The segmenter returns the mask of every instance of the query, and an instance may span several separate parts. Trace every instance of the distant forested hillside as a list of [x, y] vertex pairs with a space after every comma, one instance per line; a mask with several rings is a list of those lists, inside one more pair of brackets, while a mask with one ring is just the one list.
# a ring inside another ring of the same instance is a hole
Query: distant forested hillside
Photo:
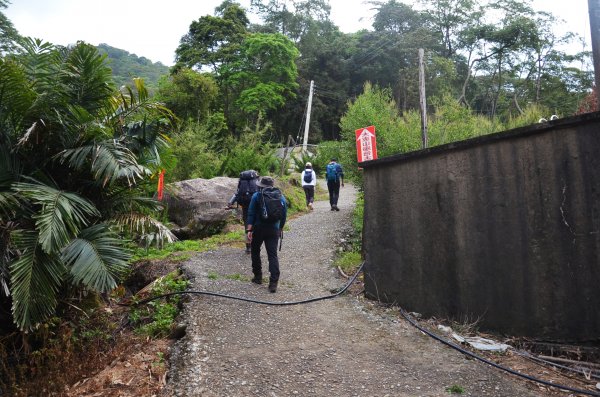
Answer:
[[143, 78], [146, 86], [150, 91], [156, 91], [158, 80], [163, 75], [168, 74], [169, 68], [160, 62], [154, 63], [150, 60], [144, 57], [139, 57], [124, 50], [112, 47], [106, 44], [101, 44], [96, 47], [103, 54], [107, 54], [109, 65], [112, 70], [114, 80], [118, 86], [131, 83], [134, 77], [139, 77]]

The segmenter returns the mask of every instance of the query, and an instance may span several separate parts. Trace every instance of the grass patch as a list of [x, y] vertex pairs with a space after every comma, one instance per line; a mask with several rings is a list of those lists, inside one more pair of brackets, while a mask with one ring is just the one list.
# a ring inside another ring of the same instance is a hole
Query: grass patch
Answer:
[[[136, 333], [155, 338], [165, 337], [169, 335], [173, 323], [180, 310], [181, 295], [174, 295], [162, 299], [158, 299], [139, 306], [134, 306], [130, 312], [129, 317], [135, 328]], [[181, 292], [186, 290], [189, 284], [188, 280], [184, 279], [180, 272], [176, 271], [156, 280], [150, 291], [148, 298], [154, 297], [175, 292]], [[133, 302], [140, 301], [137, 297]]]
[[226, 275], [225, 278], [230, 280], [241, 281], [250, 281], [251, 279], [249, 276], [240, 274], [239, 273], [235, 273], [235, 274]]
[[450, 386], [445, 389], [446, 391], [447, 392], [451, 394], [463, 394], [465, 391], [465, 389], [461, 386], [455, 384], [455, 385]]
[[353, 274], [358, 268], [362, 262], [361, 253], [353, 251], [344, 252], [334, 261], [334, 265], [339, 267], [347, 274]]
[[207, 277], [211, 280], [215, 280], [219, 278], [219, 274], [213, 271], [209, 271]]
[[219, 234], [199, 240], [185, 240], [177, 241], [171, 244], [167, 244], [161, 249], [153, 247], [145, 248], [135, 248], [131, 262], [136, 262], [142, 260], [159, 260], [166, 259], [180, 261], [188, 260], [192, 255], [185, 255], [181, 253], [199, 252], [203, 252], [215, 249], [221, 245], [238, 242], [244, 239], [244, 230], [230, 232], [225, 234]]

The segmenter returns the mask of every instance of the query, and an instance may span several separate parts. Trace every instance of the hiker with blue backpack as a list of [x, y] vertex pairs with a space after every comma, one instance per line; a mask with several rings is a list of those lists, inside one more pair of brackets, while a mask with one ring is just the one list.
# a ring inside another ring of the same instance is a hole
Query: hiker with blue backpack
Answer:
[[331, 208], [331, 211], [340, 211], [337, 205], [339, 197], [340, 185], [344, 188], [343, 175], [343, 171], [341, 165], [337, 163], [337, 158], [331, 158], [330, 163], [326, 167], [326, 178], [329, 195], [329, 199]]
[[[242, 218], [244, 223], [246, 235], [247, 235], [247, 226], [248, 210], [252, 196], [258, 191], [257, 183], [259, 176], [258, 172], [254, 170], [247, 170], [241, 172], [239, 177], [237, 189], [229, 201], [227, 208], [232, 209], [234, 204], [237, 203], [242, 209]], [[250, 242], [246, 237], [246, 252], [248, 255], [251, 251]]]
[[305, 193], [306, 203], [307, 207], [311, 210], [313, 210], [314, 195], [315, 191], [316, 181], [316, 174], [312, 168], [312, 164], [308, 161], [305, 166], [305, 170], [301, 173], [301, 181], [302, 187]]
[[261, 178], [257, 183], [258, 191], [253, 195], [249, 206], [248, 215], [247, 236], [251, 243], [251, 254], [253, 277], [251, 281], [257, 284], [262, 284], [262, 274], [261, 247], [264, 242], [267, 254], [270, 276], [268, 290], [272, 293], [276, 293], [280, 273], [277, 249], [279, 239], [283, 237], [283, 228], [286, 222], [287, 210], [287, 204], [285, 198], [279, 189], [274, 186], [274, 179], [270, 177], [266, 176]]

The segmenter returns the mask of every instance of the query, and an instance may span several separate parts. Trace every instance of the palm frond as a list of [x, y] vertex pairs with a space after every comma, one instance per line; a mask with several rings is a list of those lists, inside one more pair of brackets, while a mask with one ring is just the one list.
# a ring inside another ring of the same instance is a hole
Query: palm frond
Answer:
[[76, 194], [62, 191], [46, 185], [26, 183], [14, 183], [13, 190], [40, 207], [39, 211], [31, 217], [36, 221], [36, 228], [39, 233], [39, 240], [42, 248], [47, 254], [55, 253], [62, 248], [84, 227], [89, 224], [91, 218], [100, 216], [99, 212], [90, 201]]
[[0, 58], [0, 126], [7, 135], [9, 130], [16, 133], [26, 110], [30, 107], [35, 95], [29, 86], [24, 70], [20, 65], [13, 61], [8, 59]]
[[35, 325], [51, 316], [54, 312], [57, 303], [56, 296], [65, 274], [65, 267], [57, 256], [49, 255], [38, 249], [38, 234], [33, 231], [20, 230], [12, 233], [11, 238], [20, 255], [10, 265], [12, 301], [12, 313], [15, 324], [21, 329], [32, 329]]
[[109, 184], [120, 178], [125, 178], [129, 185], [133, 185], [138, 180], [149, 173], [146, 168], [138, 164], [135, 155], [126, 147], [118, 141], [113, 140], [109, 141], [95, 142], [81, 146], [71, 149], [65, 150], [58, 154], [62, 161], [67, 161], [69, 165], [76, 170], [80, 170], [88, 166], [96, 181], [100, 182], [103, 187]]
[[70, 267], [70, 273], [75, 283], [81, 283], [91, 289], [101, 292], [108, 292], [117, 286], [117, 281], [126, 269], [130, 254], [124, 249], [122, 241], [112, 232], [106, 224], [98, 224], [85, 229], [63, 249], [61, 257], [66, 265]]
[[113, 218], [112, 221], [118, 226], [123, 229], [128, 229], [129, 233], [140, 235], [140, 240], [145, 241], [149, 244], [154, 241], [160, 246], [165, 242], [171, 243], [177, 240], [177, 238], [164, 224], [150, 216], [140, 213], [128, 213], [126, 214], [121, 214]]
[[15, 193], [11, 192], [6, 192], [0, 191], [0, 216], [1, 214], [3, 219], [5, 217], [9, 219], [15, 216], [20, 206], [20, 203]]
[[10, 244], [10, 235], [17, 224], [10, 221], [7, 222], [0, 219], [0, 295], [10, 296], [9, 282], [10, 278], [9, 267], [10, 260], [15, 256], [15, 254]]
[[88, 111], [93, 113], [103, 108], [106, 102], [111, 96], [115, 89], [111, 84], [112, 78], [112, 73], [105, 61], [106, 56], [99, 53], [97, 49], [93, 46], [79, 41], [75, 46], [71, 48], [65, 61], [65, 65], [62, 71], [61, 79], [67, 88], [71, 103], [80, 106]]
[[58, 73], [58, 65], [60, 65], [60, 55], [53, 44], [45, 42], [39, 39], [24, 38], [21, 45], [25, 55], [19, 57], [19, 61], [24, 67], [25, 72], [33, 90], [38, 93], [48, 93], [53, 92], [57, 89]]
[[9, 219], [15, 215], [20, 205], [18, 198], [10, 189], [11, 184], [18, 179], [20, 172], [20, 166], [16, 157], [11, 154], [7, 145], [2, 145], [0, 148], [0, 215]]

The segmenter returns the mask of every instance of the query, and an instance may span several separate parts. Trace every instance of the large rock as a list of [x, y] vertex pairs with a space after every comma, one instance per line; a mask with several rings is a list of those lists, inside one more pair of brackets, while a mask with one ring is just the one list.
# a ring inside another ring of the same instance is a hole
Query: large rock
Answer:
[[177, 182], [170, 184], [164, 199], [168, 206], [168, 216], [170, 221], [177, 225], [171, 230], [178, 238], [183, 239], [206, 237], [220, 231], [225, 225], [228, 219], [233, 215], [231, 210], [226, 209], [227, 203], [237, 188], [238, 178], [217, 177], [212, 179], [194, 179]]

